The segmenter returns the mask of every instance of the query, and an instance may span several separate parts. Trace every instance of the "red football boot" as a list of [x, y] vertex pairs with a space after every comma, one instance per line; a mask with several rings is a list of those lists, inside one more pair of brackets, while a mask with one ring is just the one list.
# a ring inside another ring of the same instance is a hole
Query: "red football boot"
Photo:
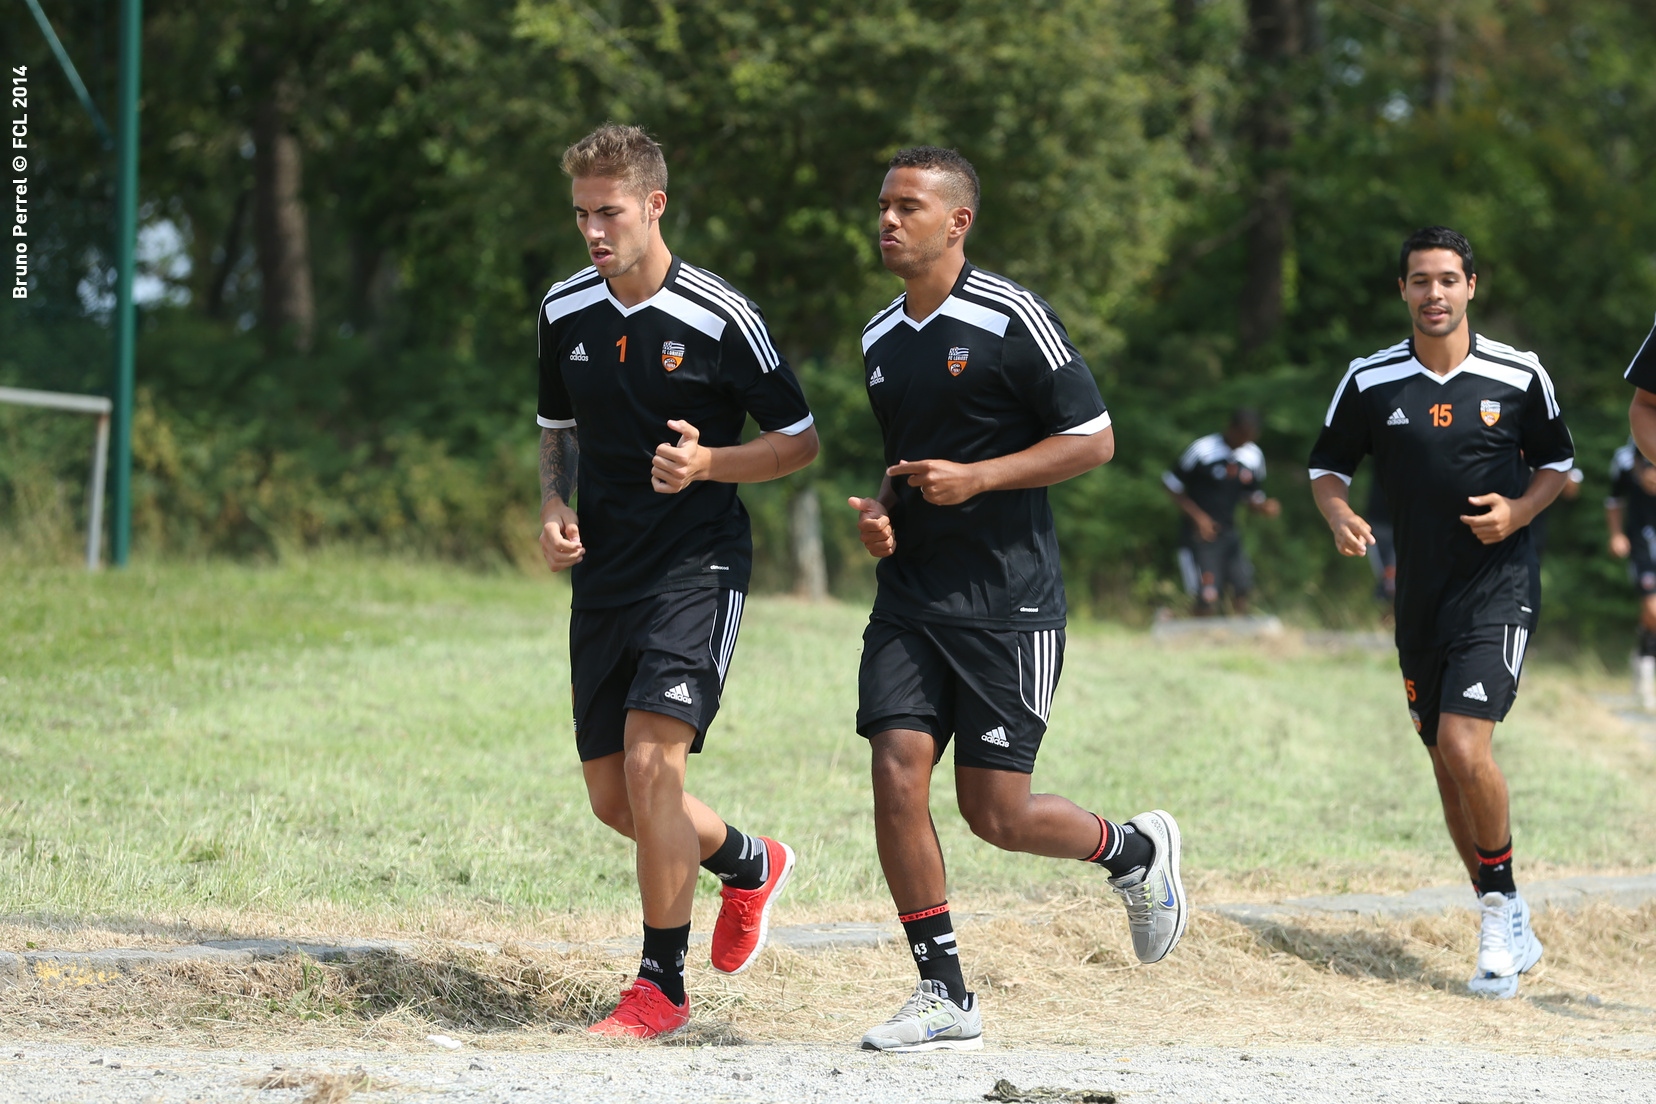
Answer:
[[740, 973], [751, 965], [767, 941], [770, 908], [788, 881], [795, 864], [795, 854], [787, 845], [761, 836], [767, 848], [770, 875], [765, 884], [757, 889], [743, 890], [726, 886], [721, 889], [723, 902], [711, 940], [711, 962], [715, 969], [728, 974]]
[[688, 995], [682, 1005], [673, 1005], [655, 984], [643, 979], [637, 979], [622, 989], [620, 1002], [612, 1015], [588, 1028], [589, 1033], [602, 1036], [648, 1039], [671, 1034], [685, 1027], [689, 1021]]

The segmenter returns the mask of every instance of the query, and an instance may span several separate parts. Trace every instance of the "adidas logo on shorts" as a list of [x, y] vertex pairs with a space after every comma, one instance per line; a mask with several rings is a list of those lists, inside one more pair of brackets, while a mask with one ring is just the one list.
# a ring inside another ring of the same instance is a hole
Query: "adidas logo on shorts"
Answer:
[[1009, 747], [1009, 740], [1004, 726], [999, 726], [986, 732], [980, 737], [982, 741], [1001, 747]]
[[1484, 702], [1488, 701], [1487, 694], [1481, 681], [1463, 691], [1463, 698]]
[[569, 353], [569, 360], [573, 362], [585, 362], [590, 359], [584, 348], [584, 343], [580, 343]]
[[868, 385], [871, 386], [884, 382], [884, 378], [880, 367], [877, 365], [873, 372], [868, 379]]
[[688, 689], [687, 683], [682, 682], [676, 686], [664, 692], [665, 698], [688, 705], [693, 703], [692, 697]]
[[1399, 426], [1411, 424], [1401, 408], [1397, 408], [1389, 417], [1386, 423], [1389, 426]]

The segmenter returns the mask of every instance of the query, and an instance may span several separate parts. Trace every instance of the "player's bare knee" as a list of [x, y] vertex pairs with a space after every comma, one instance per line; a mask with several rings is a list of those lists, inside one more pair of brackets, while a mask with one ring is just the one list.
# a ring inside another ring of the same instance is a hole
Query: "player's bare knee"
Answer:
[[634, 833], [631, 807], [624, 794], [589, 792], [589, 803], [595, 817], [607, 826], [625, 836], [632, 838]]
[[972, 832], [979, 838], [1002, 850], [1020, 850], [1022, 816], [1017, 811], [1000, 805], [988, 803], [962, 809], [962, 814]]

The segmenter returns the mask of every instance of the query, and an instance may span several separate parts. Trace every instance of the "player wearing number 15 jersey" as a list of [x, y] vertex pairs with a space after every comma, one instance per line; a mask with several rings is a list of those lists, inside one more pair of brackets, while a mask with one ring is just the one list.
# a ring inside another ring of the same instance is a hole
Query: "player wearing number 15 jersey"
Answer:
[[[809, 464], [818, 448], [802, 389], [776, 350], [758, 308], [724, 281], [671, 255], [661, 235], [668, 173], [660, 147], [637, 127], [605, 126], [566, 151], [575, 215], [594, 265], [550, 289], [539, 309], [542, 547], [551, 570], [572, 572], [570, 659], [577, 748], [593, 812], [609, 827], [635, 841], [645, 929], [639, 973], [612, 1015], [591, 1028], [598, 1034], [653, 1038], [683, 1028], [689, 1013], [683, 974], [698, 863], [722, 880], [723, 906], [710, 944], [713, 966], [733, 974], [750, 965], [764, 943], [770, 906], [787, 881], [795, 859], [787, 845], [733, 829], [683, 789], [688, 754], [698, 751], [718, 709], [737, 636], [751, 559], [749, 523], [734, 484], [774, 479]], [[751, 413], [762, 435], [742, 444], [741, 429]]]
[[1314, 494], [1343, 555], [1362, 556], [1375, 539], [1348, 501], [1349, 484], [1363, 456], [1370, 455], [1391, 513], [1396, 551], [1396, 639], [1410, 716], [1430, 752], [1450, 834], [1479, 894], [1484, 916], [1478, 966], [1468, 988], [1483, 995], [1510, 997], [1542, 952], [1514, 882], [1506, 783], [1492, 755], [1493, 730], [1515, 701], [1525, 649], [1540, 603], [1539, 571], [1527, 526], [1561, 491], [1575, 454], [1551, 380], [1535, 356], [1471, 332], [1465, 315], [1477, 283], [1472, 248], [1463, 236], [1436, 226], [1410, 236], [1401, 250], [1399, 287], [1414, 320], [1410, 339], [1352, 363], [1336, 392], [1310, 460]]

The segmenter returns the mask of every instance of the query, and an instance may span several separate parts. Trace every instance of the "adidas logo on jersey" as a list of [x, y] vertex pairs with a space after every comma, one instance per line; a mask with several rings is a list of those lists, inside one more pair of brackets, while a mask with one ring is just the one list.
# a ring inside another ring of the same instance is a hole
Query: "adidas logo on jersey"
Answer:
[[1398, 408], [1388, 418], [1386, 424], [1389, 426], [1400, 426], [1410, 424], [1409, 420], [1400, 407]]
[[1463, 698], [1483, 702], [1488, 702], [1487, 694], [1481, 681], [1463, 691]]
[[694, 704], [686, 683], [681, 683], [663, 693], [665, 698], [688, 705]]
[[569, 353], [569, 360], [573, 362], [585, 362], [590, 359], [584, 348], [584, 343], [580, 343]]
[[880, 367], [878, 365], [868, 379], [868, 386], [872, 387], [877, 384], [884, 382], [884, 378]]
[[998, 726], [980, 736], [982, 741], [1001, 747], [1009, 747], [1009, 740], [1004, 726]]

